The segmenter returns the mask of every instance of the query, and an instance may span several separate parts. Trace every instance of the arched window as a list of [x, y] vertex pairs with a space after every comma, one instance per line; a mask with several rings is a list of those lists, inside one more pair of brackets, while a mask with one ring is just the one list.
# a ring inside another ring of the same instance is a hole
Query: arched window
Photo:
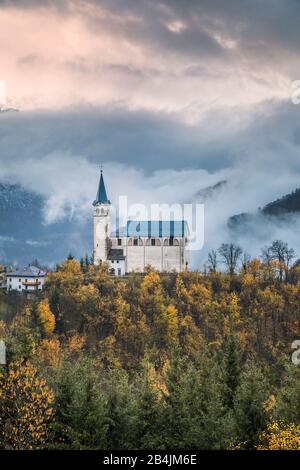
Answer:
[[164, 246], [179, 246], [179, 240], [177, 238], [171, 237], [164, 240]]
[[154, 237], [152, 238], [148, 238], [146, 241], [146, 246], [161, 246], [161, 242], [159, 238], [154, 238]]
[[140, 237], [137, 237], [133, 238], [133, 246], [143, 246], [143, 241]]

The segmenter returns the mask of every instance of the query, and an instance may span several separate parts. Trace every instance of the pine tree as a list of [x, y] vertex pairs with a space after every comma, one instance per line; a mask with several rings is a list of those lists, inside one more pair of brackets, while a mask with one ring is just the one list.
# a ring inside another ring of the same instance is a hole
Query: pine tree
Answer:
[[236, 392], [236, 396], [234, 402], [234, 412], [238, 439], [242, 444], [243, 447], [249, 448], [253, 448], [257, 442], [259, 434], [266, 428], [267, 422], [267, 411], [265, 406], [268, 396], [268, 384], [258, 365], [252, 362], [248, 362], [241, 376], [241, 382]]
[[282, 380], [281, 386], [277, 397], [277, 401], [275, 409], [275, 415], [277, 419], [284, 420], [288, 422], [300, 424], [300, 374], [299, 365], [298, 367], [292, 364], [286, 367], [286, 370]]
[[161, 402], [159, 399], [158, 392], [154, 384], [150, 381], [149, 377], [146, 376], [141, 384], [141, 391], [139, 395], [137, 406], [136, 439], [135, 437], [137, 448], [142, 449], [157, 449], [162, 448], [162, 420], [163, 418]]
[[236, 393], [237, 388], [240, 382], [241, 366], [241, 359], [242, 352], [239, 346], [238, 340], [236, 336], [231, 332], [225, 340], [224, 345], [224, 352], [222, 368], [223, 369], [224, 389], [224, 402], [226, 406], [230, 409], [232, 409], [234, 404], [234, 400]]

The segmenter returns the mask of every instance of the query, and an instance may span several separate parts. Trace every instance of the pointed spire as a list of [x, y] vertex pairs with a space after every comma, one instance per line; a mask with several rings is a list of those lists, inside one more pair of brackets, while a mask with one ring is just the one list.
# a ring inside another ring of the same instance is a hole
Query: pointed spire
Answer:
[[97, 193], [96, 198], [96, 199], [93, 203], [93, 205], [100, 204], [110, 204], [110, 201], [108, 200], [104, 182], [102, 166], [101, 164], [100, 177], [100, 179]]

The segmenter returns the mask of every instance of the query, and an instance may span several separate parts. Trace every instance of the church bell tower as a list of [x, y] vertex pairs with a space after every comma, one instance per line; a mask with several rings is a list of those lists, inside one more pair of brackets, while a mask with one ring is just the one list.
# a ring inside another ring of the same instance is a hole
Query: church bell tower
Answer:
[[110, 208], [111, 204], [107, 197], [104, 181], [102, 168], [101, 170], [100, 179], [96, 198], [93, 203], [94, 211], [93, 209], [94, 231], [94, 247], [93, 254], [94, 264], [98, 265], [107, 260], [109, 248], [110, 224]]

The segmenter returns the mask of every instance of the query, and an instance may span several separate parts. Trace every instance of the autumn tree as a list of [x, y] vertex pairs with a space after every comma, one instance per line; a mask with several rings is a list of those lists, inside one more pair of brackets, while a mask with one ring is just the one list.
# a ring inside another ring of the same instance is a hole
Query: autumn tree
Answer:
[[269, 424], [266, 430], [262, 432], [259, 436], [258, 444], [256, 449], [261, 450], [300, 450], [300, 426], [293, 423], [288, 423], [281, 421], [276, 421]]
[[228, 272], [232, 275], [234, 274], [237, 266], [237, 264], [242, 254], [242, 249], [238, 246], [232, 243], [228, 244], [227, 243], [223, 243], [219, 249], [219, 253], [223, 261], [223, 262], [227, 268]]
[[44, 299], [38, 304], [37, 309], [37, 313], [39, 322], [41, 326], [42, 331], [45, 336], [49, 336], [54, 332], [55, 326], [55, 317], [50, 308], [49, 302], [48, 299]]
[[264, 261], [268, 263], [272, 260], [276, 261], [278, 263], [279, 279], [281, 282], [283, 279], [283, 275], [285, 272], [285, 278], [287, 281], [291, 261], [295, 256], [295, 252], [293, 248], [289, 248], [288, 244], [280, 240], [275, 240], [271, 245], [263, 249], [262, 252]]
[[7, 373], [2, 373], [0, 380], [0, 446], [5, 449], [26, 450], [44, 448], [47, 444], [49, 433], [49, 425], [53, 418], [53, 394], [47, 385], [44, 379], [39, 376], [36, 368], [28, 362], [16, 362], [11, 364]]

